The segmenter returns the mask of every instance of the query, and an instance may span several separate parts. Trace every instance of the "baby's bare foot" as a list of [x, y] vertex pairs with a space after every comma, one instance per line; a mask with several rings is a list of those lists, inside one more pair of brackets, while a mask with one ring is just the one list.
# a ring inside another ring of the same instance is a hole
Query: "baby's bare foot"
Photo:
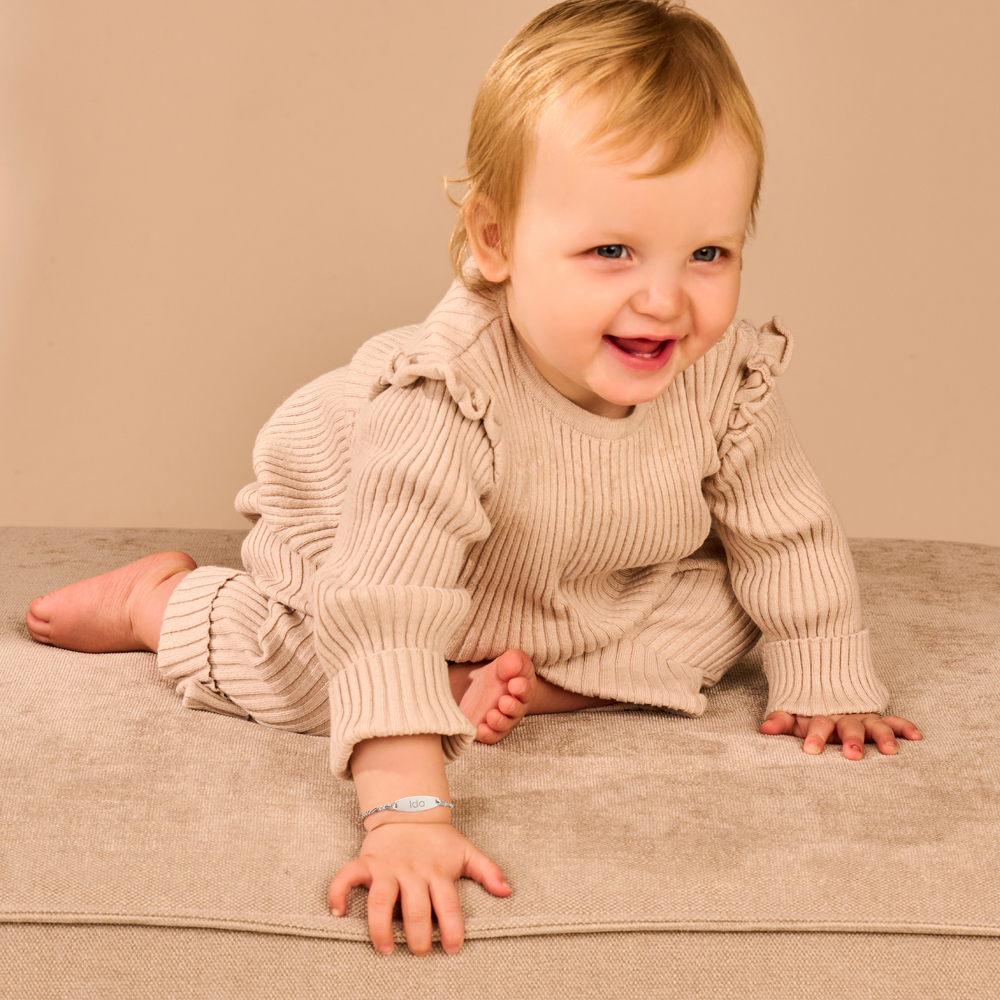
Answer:
[[537, 690], [537, 680], [531, 660], [526, 654], [518, 650], [508, 650], [492, 662], [472, 668], [468, 675], [468, 686], [459, 702], [460, 709], [477, 727], [476, 741], [491, 744], [499, 742], [520, 722]]
[[111, 572], [63, 587], [31, 602], [26, 618], [27, 630], [36, 641], [64, 648], [86, 652], [109, 652], [157, 649], [164, 611], [170, 596], [182, 578], [197, 566], [193, 560], [182, 552], [164, 552], [151, 555]]

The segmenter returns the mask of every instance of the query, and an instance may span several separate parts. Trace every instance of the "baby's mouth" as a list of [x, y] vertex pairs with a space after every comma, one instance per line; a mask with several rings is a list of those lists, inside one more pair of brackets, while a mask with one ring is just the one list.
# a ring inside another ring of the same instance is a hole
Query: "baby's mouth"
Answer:
[[608, 335], [609, 340], [622, 351], [639, 358], [654, 358], [660, 355], [670, 341], [666, 340], [656, 340], [644, 338], [630, 338], [616, 337]]

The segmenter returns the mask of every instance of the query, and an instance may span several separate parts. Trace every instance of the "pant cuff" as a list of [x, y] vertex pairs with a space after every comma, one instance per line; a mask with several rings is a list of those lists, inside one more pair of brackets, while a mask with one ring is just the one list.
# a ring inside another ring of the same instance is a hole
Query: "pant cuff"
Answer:
[[243, 573], [239, 570], [212, 566], [202, 566], [189, 573], [176, 588], [167, 605], [162, 625], [156, 664], [165, 677], [176, 682], [176, 689], [185, 707], [206, 710], [247, 719], [250, 714], [228, 699], [218, 689], [211, 675], [209, 653], [211, 610], [219, 590], [230, 580]]

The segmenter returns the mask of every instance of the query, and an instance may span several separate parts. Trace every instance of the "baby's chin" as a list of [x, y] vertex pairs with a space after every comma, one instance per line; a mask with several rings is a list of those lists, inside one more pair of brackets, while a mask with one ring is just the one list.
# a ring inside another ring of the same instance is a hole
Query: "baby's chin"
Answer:
[[608, 416], [620, 417], [627, 416], [634, 406], [658, 399], [669, 387], [673, 380], [673, 374], [657, 381], [656, 385], [626, 387], [611, 385], [591, 388], [596, 398], [593, 405], [586, 407], [593, 412]]

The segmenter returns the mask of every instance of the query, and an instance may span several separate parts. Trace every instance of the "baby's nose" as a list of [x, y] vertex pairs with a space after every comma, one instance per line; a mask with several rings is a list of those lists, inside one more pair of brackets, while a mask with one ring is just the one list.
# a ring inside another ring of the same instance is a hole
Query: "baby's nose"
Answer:
[[684, 314], [687, 308], [687, 297], [681, 283], [671, 278], [661, 277], [649, 281], [645, 286], [633, 299], [633, 305], [639, 313], [653, 317], [660, 322], [669, 322]]

